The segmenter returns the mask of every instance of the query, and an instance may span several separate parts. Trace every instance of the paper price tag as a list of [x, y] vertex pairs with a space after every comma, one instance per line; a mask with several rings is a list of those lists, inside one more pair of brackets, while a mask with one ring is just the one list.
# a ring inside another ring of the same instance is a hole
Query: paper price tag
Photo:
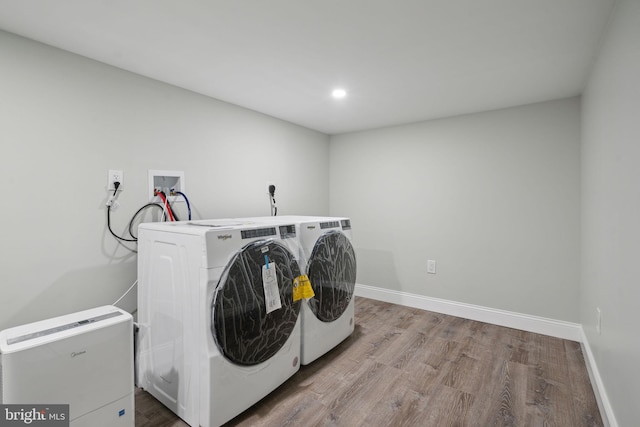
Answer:
[[262, 277], [265, 299], [266, 312], [269, 313], [281, 308], [281, 303], [278, 285], [276, 269], [276, 264], [272, 262], [262, 266]]
[[308, 299], [316, 296], [312, 288], [311, 283], [307, 275], [302, 275], [294, 278], [293, 289], [293, 302], [297, 301], [301, 299]]

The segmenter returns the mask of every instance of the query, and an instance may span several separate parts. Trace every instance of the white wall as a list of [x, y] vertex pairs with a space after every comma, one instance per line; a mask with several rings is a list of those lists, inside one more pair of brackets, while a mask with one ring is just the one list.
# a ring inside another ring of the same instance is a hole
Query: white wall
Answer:
[[[640, 360], [640, 334], [638, 317], [640, 297], [640, 45], [640, 3], [636, 0], [618, 0], [612, 16], [609, 28], [583, 98], [582, 195], [582, 234], [581, 321], [620, 427], [638, 425], [640, 388], [640, 372], [637, 365]], [[599, 336], [596, 331], [596, 306], [602, 310], [602, 332]]]
[[[332, 215], [347, 215], [353, 218], [354, 236], [358, 257], [358, 282], [367, 285], [572, 322], [578, 321], [580, 190], [580, 111], [578, 98], [562, 100], [477, 114], [334, 136], [330, 144], [330, 206]], [[426, 274], [427, 259], [437, 260], [437, 275]]]
[[[113, 302], [132, 284], [136, 277], [136, 255], [115, 242], [105, 229], [107, 170], [124, 169], [124, 190], [119, 197], [120, 207], [113, 215], [114, 228], [121, 233], [134, 212], [147, 201], [148, 169], [184, 170], [186, 189], [197, 218], [269, 215], [267, 180], [277, 183], [277, 200], [280, 214], [329, 214], [328, 177], [329, 138], [325, 135], [130, 73], [0, 31], [0, 130], [1, 152], [0, 182], [5, 196], [1, 213], [3, 228], [0, 249], [0, 329], [22, 323]], [[123, 303], [125, 309], [134, 310], [136, 305], [134, 292]]]

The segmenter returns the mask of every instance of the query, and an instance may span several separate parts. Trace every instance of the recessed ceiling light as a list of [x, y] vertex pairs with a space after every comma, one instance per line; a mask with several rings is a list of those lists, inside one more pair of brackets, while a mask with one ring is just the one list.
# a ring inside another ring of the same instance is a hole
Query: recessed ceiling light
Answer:
[[343, 89], [335, 89], [334, 91], [333, 89], [332, 96], [335, 98], [344, 98], [346, 95], [346, 91]]

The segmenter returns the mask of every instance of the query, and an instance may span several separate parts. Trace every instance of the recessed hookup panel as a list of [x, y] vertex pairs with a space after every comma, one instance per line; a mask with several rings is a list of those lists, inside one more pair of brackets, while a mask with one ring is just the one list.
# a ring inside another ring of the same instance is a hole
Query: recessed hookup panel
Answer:
[[183, 171], [161, 170], [149, 170], [149, 197], [151, 202], [158, 202], [162, 200], [156, 194], [161, 191], [165, 193], [165, 194], [171, 202], [182, 201], [182, 197], [176, 197], [178, 192], [186, 193], [185, 184], [184, 173]]

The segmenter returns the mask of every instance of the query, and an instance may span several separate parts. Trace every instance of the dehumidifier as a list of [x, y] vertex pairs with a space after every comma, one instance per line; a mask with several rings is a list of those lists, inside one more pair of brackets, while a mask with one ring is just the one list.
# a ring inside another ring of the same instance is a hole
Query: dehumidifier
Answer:
[[112, 306], [105, 306], [11, 328], [0, 332], [0, 403], [5, 404], [37, 405], [50, 404], [68, 404], [70, 427], [134, 427], [133, 332], [133, 320], [130, 314]]

